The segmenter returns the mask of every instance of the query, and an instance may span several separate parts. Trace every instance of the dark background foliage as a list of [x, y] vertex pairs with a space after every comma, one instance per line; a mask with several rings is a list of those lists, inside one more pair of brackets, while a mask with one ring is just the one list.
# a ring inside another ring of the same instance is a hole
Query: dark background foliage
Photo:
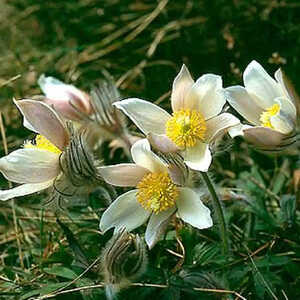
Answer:
[[[22, 127], [20, 116], [12, 104], [12, 97], [19, 99], [42, 93], [37, 86], [37, 77], [44, 72], [88, 91], [107, 72], [113, 76], [123, 96], [135, 96], [159, 103], [169, 110], [169, 98], [172, 82], [182, 63], [186, 64], [195, 78], [205, 73], [221, 74], [225, 85], [242, 84], [242, 72], [250, 61], [254, 59], [261, 63], [270, 74], [282, 67], [299, 92], [300, 4], [297, 0], [284, 1], [254, 0], [153, 1], [103, 0], [1, 0], [0, 8], [0, 106], [4, 121], [9, 151], [18, 148], [31, 133]], [[238, 295], [195, 291], [194, 288], [224, 289], [238, 292], [247, 299], [300, 299], [300, 275], [299, 212], [296, 212], [297, 196], [293, 182], [299, 163], [297, 149], [281, 156], [271, 157], [256, 152], [242, 141], [238, 140], [215, 157], [212, 173], [225, 204], [231, 247], [230, 257], [226, 258], [222, 253], [217, 227], [207, 230], [197, 231], [186, 225], [179, 224], [180, 237], [185, 248], [186, 255], [183, 265], [173, 269], [181, 260], [167, 251], [181, 252], [175, 237], [174, 226], [170, 226], [168, 235], [149, 254], [148, 268], [140, 282], [168, 285], [168, 288], [146, 287], [132, 287], [121, 292], [119, 299], [150, 299], [157, 296], [163, 299], [238, 299]], [[46, 208], [41, 210], [42, 194], [0, 204], [0, 299], [27, 299], [48, 293], [66, 285], [85, 270], [84, 262], [90, 264], [101, 255], [102, 249], [111, 234], [98, 235], [99, 216], [105, 206], [96, 194], [91, 198], [88, 206], [72, 208], [61, 214], [60, 219], [65, 226], [58, 224], [54, 213]], [[102, 287], [88, 290], [57, 295], [55, 299], [105, 299]], [[100, 283], [102, 279], [97, 266], [66, 289]], [[121, 151], [114, 155], [114, 162], [120, 161]], [[2, 187], [7, 189], [7, 182], [2, 178]], [[0, 155], [5, 155], [2, 143]]]

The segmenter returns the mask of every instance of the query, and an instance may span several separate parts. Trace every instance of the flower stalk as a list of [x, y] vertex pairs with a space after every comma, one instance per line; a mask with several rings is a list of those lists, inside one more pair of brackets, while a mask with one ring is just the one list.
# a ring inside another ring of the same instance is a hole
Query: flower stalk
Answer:
[[219, 223], [219, 228], [222, 241], [223, 245], [223, 252], [224, 254], [228, 254], [229, 249], [228, 242], [227, 232], [224, 214], [220, 200], [212, 183], [207, 173], [205, 172], [200, 172], [205, 183], [211, 195], [213, 202], [214, 208], [216, 212]]

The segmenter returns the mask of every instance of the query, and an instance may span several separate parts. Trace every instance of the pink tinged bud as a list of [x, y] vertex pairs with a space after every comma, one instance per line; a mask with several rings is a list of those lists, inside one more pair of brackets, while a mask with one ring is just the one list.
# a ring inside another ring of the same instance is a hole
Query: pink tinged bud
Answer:
[[244, 136], [246, 140], [254, 145], [263, 149], [271, 149], [276, 148], [282, 145], [282, 142], [284, 147], [284, 141], [286, 137], [285, 135], [281, 133], [270, 128], [262, 127], [254, 127], [243, 130]]
[[62, 115], [67, 119], [76, 120], [80, 119], [80, 114], [90, 115], [92, 112], [92, 108], [90, 102], [90, 98], [88, 94], [78, 89], [72, 85], [66, 84], [53, 77], [47, 77], [46, 78], [44, 74], [39, 77], [38, 82], [39, 85], [46, 97], [43, 101], [52, 106]]

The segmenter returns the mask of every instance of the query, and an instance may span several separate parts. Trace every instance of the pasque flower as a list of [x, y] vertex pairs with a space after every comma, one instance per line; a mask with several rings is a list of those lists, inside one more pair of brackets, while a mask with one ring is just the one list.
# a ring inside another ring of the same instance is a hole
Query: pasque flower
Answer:
[[296, 108], [292, 91], [290, 89], [280, 68], [275, 72], [275, 80], [268, 74], [258, 62], [252, 61], [247, 67], [244, 72], [243, 77], [245, 87], [239, 86], [233, 86], [226, 89], [227, 100], [232, 107], [248, 121], [252, 125], [240, 125], [230, 130], [231, 136], [242, 135], [248, 140], [263, 149], [283, 147], [292, 142], [292, 139], [288, 139], [293, 135], [296, 124]]
[[40, 101], [26, 99], [14, 102], [24, 116], [24, 126], [38, 134], [34, 141], [27, 141], [22, 149], [19, 149], [0, 159], [0, 172], [10, 181], [24, 184], [11, 189], [0, 191], [0, 200], [6, 200], [16, 197], [31, 194], [53, 186], [54, 190], [53, 199], [58, 199], [59, 201], [63, 198], [86, 193], [92, 188], [104, 182], [97, 172], [98, 161], [95, 161], [89, 147], [88, 138], [84, 129], [74, 131], [70, 123], [68, 127], [51, 107]]
[[23, 148], [19, 149], [0, 159], [0, 172], [9, 180], [18, 183], [22, 183], [22, 185], [16, 187], [8, 190], [0, 190], [0, 200], [7, 200], [16, 197], [31, 194], [45, 189], [53, 185], [53, 182], [60, 172], [59, 159], [61, 153], [67, 145], [69, 140], [69, 136], [64, 124], [55, 111], [42, 102], [31, 100], [23, 100], [14, 102], [24, 116], [24, 126], [38, 134], [34, 143], [30, 142], [26, 142]]
[[116, 186], [131, 187], [137, 188], [127, 192], [118, 197], [108, 208], [101, 217], [100, 226], [101, 231], [105, 231], [113, 227], [117, 230], [124, 225], [129, 232], [143, 224], [149, 218], [145, 235], [145, 239], [149, 247], [153, 247], [172, 215], [177, 211], [178, 216], [186, 222], [199, 229], [207, 228], [212, 226], [212, 221], [209, 209], [202, 203], [197, 194], [191, 189], [175, 183], [172, 179], [171, 169], [156, 154], [151, 151], [149, 142], [146, 138], [135, 143], [131, 148], [131, 152], [134, 164], [122, 164], [100, 167], [97, 169], [106, 182]]
[[183, 65], [179, 73], [173, 83], [171, 98], [171, 102], [173, 113], [172, 115], [150, 102], [135, 98], [128, 99], [113, 103], [120, 109], [143, 131], [160, 150], [167, 152], [177, 151], [180, 150], [184, 159], [186, 164], [192, 169], [207, 172], [212, 160], [210, 149], [210, 145], [216, 138], [225, 132], [231, 127], [239, 124], [239, 120], [231, 114], [221, 112], [226, 101], [222, 87], [222, 81], [221, 77], [213, 74], [206, 74], [201, 76], [195, 83], [185, 65]]
[[67, 119], [73, 120], [77, 120], [81, 119], [81, 114], [88, 115], [92, 114], [92, 108], [90, 102], [90, 96], [86, 93], [80, 90], [74, 86], [70, 84], [66, 84], [55, 78], [51, 76], [47, 77], [43, 74], [38, 78], [38, 83], [45, 96], [43, 99], [44, 102], [54, 107], [61, 115]]

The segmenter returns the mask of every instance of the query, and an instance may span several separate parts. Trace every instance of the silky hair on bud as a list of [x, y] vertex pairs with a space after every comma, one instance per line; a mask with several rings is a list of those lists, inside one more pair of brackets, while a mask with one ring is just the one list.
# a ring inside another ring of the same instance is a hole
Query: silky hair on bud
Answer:
[[141, 276], [145, 272], [148, 261], [145, 244], [138, 235], [131, 234], [126, 231], [125, 227], [121, 227], [113, 236], [102, 251], [101, 269], [100, 271], [104, 279], [106, 296], [108, 300], [117, 299], [117, 295], [120, 291], [122, 289], [129, 287], [131, 282]]
[[67, 123], [70, 136], [70, 141], [60, 156], [59, 161], [61, 172], [59, 176], [55, 180], [53, 186], [53, 192], [46, 204], [51, 203], [57, 204], [59, 208], [63, 208], [65, 206], [70, 204], [72, 205], [81, 204], [86, 202], [90, 193], [100, 186], [104, 188], [107, 192], [113, 196], [115, 196], [113, 188], [110, 185], [106, 184], [97, 170], [97, 168], [102, 164], [101, 160], [95, 158], [92, 149], [93, 132], [85, 127], [81, 127], [79, 130], [75, 130], [70, 122]]

